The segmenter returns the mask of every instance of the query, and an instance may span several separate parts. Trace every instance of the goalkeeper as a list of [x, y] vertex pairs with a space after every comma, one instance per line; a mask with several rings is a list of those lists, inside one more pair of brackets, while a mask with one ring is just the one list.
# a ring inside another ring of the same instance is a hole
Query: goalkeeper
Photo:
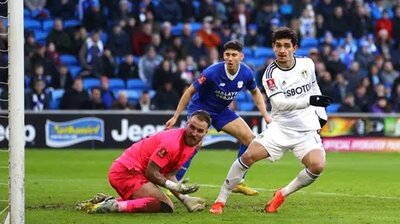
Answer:
[[202, 211], [205, 207], [205, 200], [201, 198], [189, 196], [189, 194], [198, 191], [199, 185], [187, 185], [177, 181], [175, 174], [192, 155], [195, 149], [195, 146], [199, 144], [207, 133], [212, 120], [206, 111], [199, 110], [192, 113], [188, 122], [185, 128], [173, 129], [159, 132], [151, 137], [145, 138], [129, 147], [121, 156], [114, 161], [109, 171], [109, 181], [111, 185], [117, 192], [121, 199], [117, 199], [99, 194], [92, 199], [81, 203], [77, 208], [90, 213], [122, 212], [131, 213], [144, 213], [173, 212], [174, 206], [170, 198], [165, 195], [159, 186], [169, 189], [185, 206], [189, 212]]

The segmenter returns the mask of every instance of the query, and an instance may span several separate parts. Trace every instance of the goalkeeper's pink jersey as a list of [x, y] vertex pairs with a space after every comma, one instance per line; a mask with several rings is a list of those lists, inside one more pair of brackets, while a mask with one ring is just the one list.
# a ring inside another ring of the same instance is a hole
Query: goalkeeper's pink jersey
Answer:
[[138, 172], [144, 173], [150, 161], [152, 161], [160, 167], [160, 173], [165, 174], [181, 169], [182, 165], [193, 155], [195, 148], [186, 145], [184, 141], [184, 128], [177, 129], [173, 129], [159, 132], [152, 136], [143, 139], [135, 143], [125, 150], [125, 151], [116, 161], [121, 163], [130, 170], [133, 169]]

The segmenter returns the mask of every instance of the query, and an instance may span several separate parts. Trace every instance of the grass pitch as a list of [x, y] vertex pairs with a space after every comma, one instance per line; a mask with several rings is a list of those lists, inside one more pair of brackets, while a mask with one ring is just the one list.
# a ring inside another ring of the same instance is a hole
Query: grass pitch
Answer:
[[[314, 184], [288, 197], [277, 214], [265, 214], [260, 211], [272, 195], [274, 189], [284, 186], [295, 177], [302, 167], [290, 152], [281, 160], [277, 162], [260, 161], [251, 168], [246, 178], [247, 184], [260, 190], [260, 195], [253, 197], [232, 194], [222, 216], [208, 213], [209, 207], [216, 197], [229, 168], [236, 156], [236, 152], [232, 150], [204, 150], [196, 156], [187, 174], [192, 182], [201, 183], [201, 189], [193, 195], [206, 198], [208, 206], [204, 212], [188, 213], [182, 204], [175, 199], [176, 211], [172, 214], [100, 214], [90, 215], [74, 209], [78, 202], [92, 197], [95, 193], [100, 192], [115, 195], [107, 180], [107, 171], [113, 160], [121, 154], [122, 150], [26, 150], [26, 223], [41, 224], [65, 224], [135, 223], [297, 223], [352, 223], [386, 223], [400, 223], [399, 209], [400, 205], [400, 153], [328, 153], [326, 170]], [[0, 199], [7, 199], [7, 186], [0, 185]], [[7, 169], [0, 169], [0, 182], [4, 183], [7, 179]], [[0, 156], [0, 167], [8, 164], [6, 154]], [[6, 207], [4, 200], [0, 205], [0, 211]]]

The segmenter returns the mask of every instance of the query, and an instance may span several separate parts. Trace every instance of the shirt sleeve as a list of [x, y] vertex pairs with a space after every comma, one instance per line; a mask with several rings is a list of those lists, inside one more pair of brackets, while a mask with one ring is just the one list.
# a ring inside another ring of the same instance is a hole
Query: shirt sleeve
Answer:
[[160, 169], [165, 168], [168, 164], [172, 157], [173, 152], [165, 147], [161, 146], [151, 155], [150, 160], [157, 164], [160, 168]]

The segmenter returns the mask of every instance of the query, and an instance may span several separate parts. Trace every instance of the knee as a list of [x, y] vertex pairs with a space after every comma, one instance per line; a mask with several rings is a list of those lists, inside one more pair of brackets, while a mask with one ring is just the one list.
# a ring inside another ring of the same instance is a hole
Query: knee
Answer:
[[248, 146], [249, 146], [252, 141], [255, 137], [252, 133], [247, 135], [246, 136], [245, 134], [241, 140], [240, 139], [241, 144]]
[[325, 162], [323, 161], [319, 161], [321, 162], [317, 162], [310, 164], [310, 166], [306, 168], [310, 171], [310, 172], [316, 175], [320, 175], [323, 171], [325, 166]]
[[242, 155], [241, 160], [242, 162], [249, 167], [254, 163], [257, 161], [257, 160], [254, 154], [248, 151], [247, 151]]

